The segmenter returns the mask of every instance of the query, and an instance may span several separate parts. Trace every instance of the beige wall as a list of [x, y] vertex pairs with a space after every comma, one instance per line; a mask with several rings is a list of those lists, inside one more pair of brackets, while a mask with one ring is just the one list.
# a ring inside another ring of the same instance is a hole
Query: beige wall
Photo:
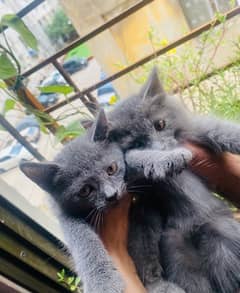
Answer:
[[[148, 31], [153, 27], [161, 39], [166, 39], [173, 41], [189, 31], [189, 28], [187, 24], [178, 0], [155, 0], [130, 16], [93, 39], [89, 42], [92, 52], [106, 72], [111, 74], [119, 70], [115, 64], [117, 63], [126, 64], [130, 64], [142, 58], [153, 51], [149, 38]], [[80, 0], [60, 0], [70, 18], [81, 36], [92, 30], [126, 9], [138, 1], [132, 0]], [[211, 46], [205, 50], [206, 61], [211, 57], [214, 64], [218, 66], [222, 66], [227, 63], [233, 56], [234, 48], [233, 44], [240, 35], [239, 27], [240, 21], [240, 16], [238, 16], [226, 24], [224, 39], [221, 43], [215, 58], [212, 58], [214, 50]], [[116, 81], [115, 85], [122, 97], [124, 97], [136, 90], [137, 85], [128, 75]], [[198, 46], [197, 39], [191, 43]]]
[[[148, 33], [152, 25], [156, 29], [162, 37], [172, 40], [183, 34], [187, 29], [187, 25], [183, 16], [180, 8], [176, 0], [156, 0], [151, 3], [129, 17], [88, 42], [93, 54], [97, 59], [105, 71], [110, 74], [117, 71], [116, 63], [129, 64], [139, 59], [152, 52], [152, 48], [148, 38]], [[79, 34], [83, 35], [105, 22], [126, 9], [138, 1], [110, 0], [105, 1], [99, 0], [60, 0], [67, 14], [72, 21]], [[137, 86], [132, 79], [128, 75], [115, 82], [116, 88], [123, 97], [135, 91]]]

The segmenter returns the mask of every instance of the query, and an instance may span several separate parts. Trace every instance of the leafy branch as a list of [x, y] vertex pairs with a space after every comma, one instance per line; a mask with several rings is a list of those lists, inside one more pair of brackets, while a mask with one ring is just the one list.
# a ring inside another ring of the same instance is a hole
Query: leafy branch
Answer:
[[57, 273], [58, 282], [63, 284], [73, 292], [77, 292], [78, 287], [81, 293], [82, 291], [79, 287], [80, 286], [81, 280], [79, 277], [72, 276], [68, 276], [66, 273], [65, 269], [62, 269], [61, 271]]

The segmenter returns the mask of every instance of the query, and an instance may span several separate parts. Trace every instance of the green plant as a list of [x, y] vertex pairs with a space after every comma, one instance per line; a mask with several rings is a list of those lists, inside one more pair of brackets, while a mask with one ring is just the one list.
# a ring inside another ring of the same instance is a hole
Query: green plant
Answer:
[[2, 16], [0, 20], [0, 31], [2, 31], [3, 38], [6, 44], [0, 43], [0, 65], [1, 63], [0, 72], [0, 78], [1, 82], [0, 84], [0, 88], [5, 90], [7, 87], [3, 80], [13, 77], [19, 77], [21, 74], [21, 66], [8, 42], [7, 38], [5, 34], [4, 29], [7, 27], [11, 28], [17, 32], [20, 36], [24, 43], [29, 47], [37, 51], [37, 40], [31, 32], [20, 18], [13, 14], [7, 14]]
[[81, 288], [81, 280], [80, 278], [75, 276], [71, 276], [67, 275], [65, 269], [62, 269], [61, 271], [57, 273], [58, 282], [64, 284], [70, 291], [75, 292], [76, 292], [78, 288], [80, 290], [77, 292], [83, 292]]
[[81, 126], [79, 120], [71, 122], [66, 126], [61, 125], [57, 130], [56, 135], [55, 133], [57, 141], [61, 141], [67, 137], [68, 139], [72, 139], [76, 137], [77, 137], [85, 132], [85, 129]]
[[[0, 22], [0, 32], [2, 29], [3, 39], [0, 43], [0, 88], [8, 97], [5, 101], [2, 113], [4, 115], [9, 111], [14, 109], [21, 111], [25, 111], [28, 113], [33, 113], [39, 122], [42, 132], [48, 133], [47, 127], [56, 124], [57, 121], [62, 120], [70, 115], [68, 114], [59, 116], [55, 119], [46, 113], [45, 113], [34, 108], [26, 102], [25, 97], [20, 94], [18, 90], [23, 86], [23, 83], [21, 73], [21, 65], [9, 43], [4, 31], [4, 28], [8, 27], [14, 30], [18, 33], [25, 45], [37, 51], [38, 47], [36, 38], [20, 18], [13, 14], [2, 15]], [[82, 134], [83, 130], [80, 126], [76, 127], [73, 128], [73, 124], [71, 123], [66, 126], [60, 126], [57, 132], [57, 138], [63, 140], [66, 138], [73, 137]], [[54, 93], [63, 94], [68, 102], [67, 95], [75, 90], [70, 85], [53, 85], [38, 88], [43, 93]], [[72, 108], [71, 115], [78, 114], [83, 114], [83, 112], [75, 107]], [[72, 107], [71, 103], [68, 104]]]
[[[221, 24], [217, 27], [212, 26], [209, 30], [203, 33], [196, 39], [189, 41], [178, 47], [173, 49], [142, 66], [140, 70], [136, 73], [130, 73], [131, 77], [138, 83], [142, 84], [146, 79], [151, 69], [155, 64], [159, 69], [159, 74], [166, 90], [169, 92], [177, 92], [183, 102], [192, 110], [205, 113], [212, 112], [217, 115], [232, 119], [240, 119], [240, 91], [239, 87], [240, 75], [240, 35], [234, 43], [235, 49], [235, 55], [232, 67], [226, 69], [218, 69], [214, 61], [215, 58], [218, 53], [220, 48], [225, 42], [224, 38], [226, 31], [231, 23], [226, 23], [226, 19], [224, 15], [217, 13], [215, 18], [212, 23], [218, 20]], [[169, 44], [168, 40], [160, 37], [156, 29], [152, 27], [149, 31], [148, 38], [153, 51], [163, 48]], [[208, 77], [209, 72], [215, 72], [209, 79]], [[123, 67], [122, 63], [117, 65]]]
[[45, 30], [49, 37], [53, 42], [57, 41], [60, 39], [67, 41], [72, 40], [77, 37], [77, 33], [70, 21], [63, 11], [62, 9], [58, 9], [55, 13], [53, 17], [52, 22], [48, 25], [47, 25]]
[[88, 58], [92, 55], [90, 49], [86, 43], [84, 43], [80, 45], [68, 52], [66, 56], [66, 60], [69, 59], [73, 58], [73, 57], [77, 58], [81, 58], [83, 57]]

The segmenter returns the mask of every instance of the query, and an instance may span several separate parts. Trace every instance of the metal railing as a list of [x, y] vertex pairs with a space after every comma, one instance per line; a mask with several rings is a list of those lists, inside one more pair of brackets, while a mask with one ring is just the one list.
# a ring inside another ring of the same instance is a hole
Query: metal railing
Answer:
[[[65, 256], [60, 252], [57, 240], [50, 234], [40, 227], [19, 210], [12, 206], [0, 195], [0, 228], [1, 236], [3, 240], [0, 249], [1, 254], [0, 259], [0, 272], [7, 277], [33, 291], [39, 290], [39, 292], [70, 292], [63, 285], [57, 282], [56, 277], [57, 272], [63, 267], [67, 269], [69, 265]], [[131, 71], [176, 47], [181, 45], [213, 27], [217, 26], [220, 22], [217, 20], [209, 22], [194, 30], [166, 46], [141, 59], [107, 78], [83, 90], [79, 89], [71, 77], [64, 69], [57, 59], [76, 47], [95, 37], [102, 32], [111, 27], [155, 0], [143, 0], [128, 9], [84, 36], [78, 39], [71, 44], [22, 74], [23, 79], [28, 77], [49, 64], [53, 65], [65, 79], [69, 85], [73, 87], [75, 93], [66, 100], [68, 101], [62, 101], [48, 108], [44, 108], [29, 90], [23, 85], [15, 89], [16, 93], [28, 104], [35, 109], [49, 114], [70, 102], [79, 99], [94, 116], [99, 107], [96, 98], [92, 95], [92, 91], [131, 72]], [[44, 160], [44, 156], [39, 153], [5, 118], [4, 116], [0, 114], [0, 124], [39, 161]], [[18, 13], [18, 17], [23, 17], [29, 13], [45, 0], [35, 0]], [[225, 13], [226, 19], [229, 19], [240, 13], [240, 6]], [[47, 126], [53, 134], [60, 126], [55, 122]], [[203, 78], [208, 78], [217, 72], [213, 71], [206, 74]], [[14, 78], [6, 82], [11, 87], [14, 83]], [[192, 86], [189, 82], [185, 87]], [[233, 65], [229, 63], [226, 68]], [[176, 87], [175, 91], [179, 91]]]
[[[25, 101], [31, 105], [35, 109], [49, 114], [55, 110], [64, 106], [68, 103], [77, 99], [79, 99], [94, 116], [99, 109], [99, 105], [96, 98], [92, 94], [93, 91], [106, 84], [111, 81], [113, 81], [129, 73], [140, 66], [167, 52], [172, 49], [177, 47], [198, 36], [202, 33], [220, 24], [219, 20], [210, 21], [164, 47], [143, 58], [103, 80], [83, 90], [79, 89], [68, 73], [64, 69], [57, 59], [76, 47], [95, 37], [99, 34], [115, 25], [124, 19], [155, 0], [142, 0], [110, 20], [95, 29], [84, 36], [79, 38], [69, 45], [25, 72], [21, 75], [24, 78], [28, 77], [51, 63], [60, 73], [62, 75], [69, 85], [73, 87], [75, 93], [66, 100], [60, 102], [48, 108], [44, 108], [35, 97], [31, 94], [29, 90], [23, 86], [19, 89], [25, 97]], [[19, 16], [25, 15], [34, 9], [38, 5], [45, 1], [43, 0], [36, 0], [29, 4], [27, 10], [25, 7], [25, 13], [19, 12]], [[232, 18], [240, 13], [240, 7], [236, 7], [225, 14], [227, 20]], [[7, 126], [6, 122], [4, 127], [19, 141], [19, 135]], [[54, 133], [58, 127], [57, 122], [53, 125], [49, 125], [49, 129]], [[21, 143], [32, 153], [27, 143], [21, 140]], [[3, 125], [4, 117], [1, 117], [0, 124]], [[206, 78], [215, 73], [213, 72], [206, 75]], [[191, 85], [189, 83], [186, 87]], [[176, 92], [179, 89], [175, 89]]]

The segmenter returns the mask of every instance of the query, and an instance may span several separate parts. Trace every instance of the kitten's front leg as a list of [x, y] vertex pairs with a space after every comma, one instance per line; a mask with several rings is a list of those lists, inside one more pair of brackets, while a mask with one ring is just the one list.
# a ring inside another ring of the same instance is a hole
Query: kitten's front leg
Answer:
[[129, 151], [126, 155], [126, 160], [128, 167], [141, 173], [143, 172], [145, 177], [156, 180], [159, 179], [163, 179], [174, 174], [178, 174], [184, 169], [186, 168], [188, 162], [192, 159], [192, 155], [190, 151], [182, 147], [178, 147], [178, 148], [168, 151], [153, 150], [149, 149], [145, 150], [133, 150]]
[[64, 215], [60, 219], [69, 250], [72, 255], [75, 265], [76, 271], [83, 281], [84, 288], [84, 292], [89, 293], [97, 292], [100, 293], [122, 293], [124, 290], [124, 284], [118, 271], [114, 268], [113, 264], [98, 235], [92, 230], [88, 224], [79, 220], [68, 217]]
[[181, 131], [179, 133], [179, 138], [181, 138], [195, 142], [217, 153], [221, 152], [230, 151], [228, 152], [239, 154], [240, 152], [240, 126], [239, 124], [224, 120], [221, 120], [214, 117], [209, 117], [199, 116], [193, 120], [193, 126], [191, 130]]
[[165, 281], [161, 279], [161, 280], [150, 285], [147, 288], [148, 293], [185, 293], [185, 291], [183, 289], [172, 283]]

